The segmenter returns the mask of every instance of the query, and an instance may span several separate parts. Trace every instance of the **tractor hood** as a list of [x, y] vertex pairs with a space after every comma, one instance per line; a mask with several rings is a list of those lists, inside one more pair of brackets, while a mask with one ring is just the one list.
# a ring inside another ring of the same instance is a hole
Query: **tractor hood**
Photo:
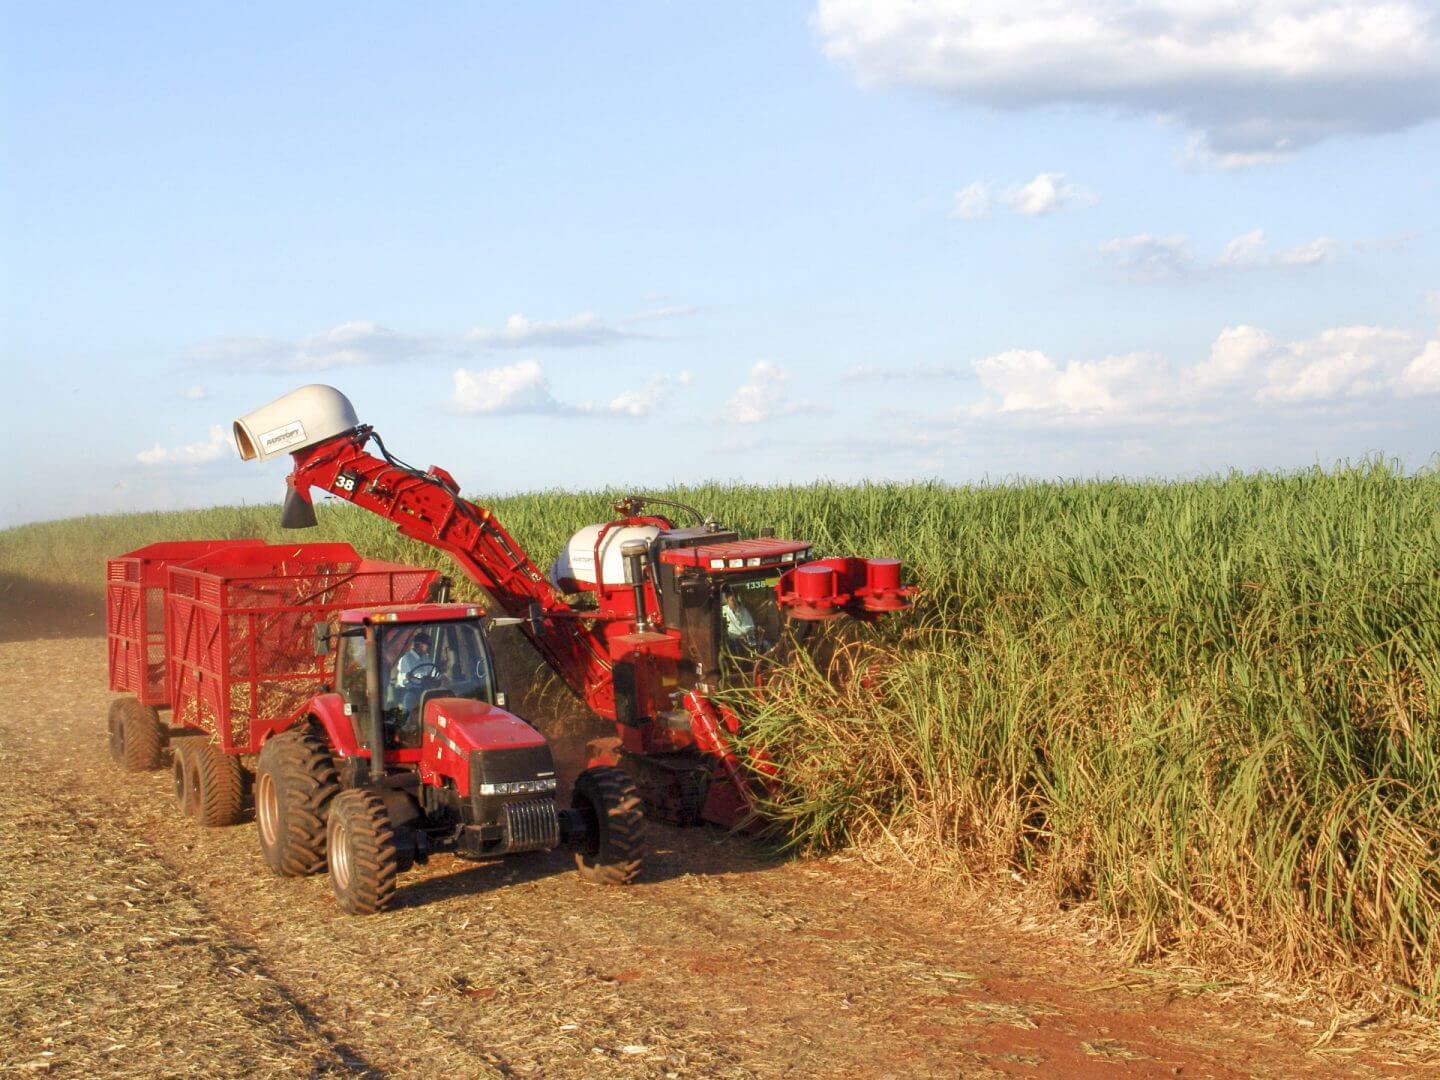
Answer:
[[467, 822], [476, 825], [497, 821], [503, 804], [514, 799], [553, 798], [556, 790], [555, 765], [547, 741], [539, 732], [511, 713], [486, 703], [463, 698], [441, 698], [425, 703], [421, 772], [452, 779], [458, 794], [467, 800]]
[[547, 746], [545, 737], [524, 721], [505, 710], [487, 703], [465, 698], [435, 698], [425, 704], [424, 726], [454, 745], [454, 749], [462, 754], [474, 750], [504, 750]]

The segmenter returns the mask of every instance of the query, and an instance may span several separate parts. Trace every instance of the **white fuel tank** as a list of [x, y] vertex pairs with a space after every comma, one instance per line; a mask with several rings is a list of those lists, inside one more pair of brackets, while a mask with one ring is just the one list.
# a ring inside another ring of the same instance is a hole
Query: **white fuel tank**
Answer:
[[[552, 566], [550, 576], [552, 584], [565, 591], [574, 591], [573, 583], [597, 583], [595, 560], [595, 546], [604, 525], [594, 524], [583, 528], [573, 535]], [[600, 569], [606, 586], [623, 584], [626, 580], [624, 562], [621, 552], [622, 545], [628, 540], [641, 540], [653, 549], [653, 542], [661, 531], [658, 527], [645, 525], [613, 527], [606, 533], [600, 551]]]
[[236, 446], [242, 460], [265, 460], [313, 446], [360, 426], [352, 405], [343, 393], [328, 385], [312, 384], [297, 389], [235, 421], [233, 428]]

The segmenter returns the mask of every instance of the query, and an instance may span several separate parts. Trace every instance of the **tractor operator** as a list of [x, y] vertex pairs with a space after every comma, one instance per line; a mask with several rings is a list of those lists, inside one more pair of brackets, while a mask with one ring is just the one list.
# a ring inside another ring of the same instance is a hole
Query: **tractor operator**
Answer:
[[408, 649], [398, 659], [395, 670], [395, 682], [397, 687], [403, 690], [417, 688], [428, 679], [437, 674], [437, 669], [430, 655], [431, 642], [428, 634], [422, 631], [415, 634]]

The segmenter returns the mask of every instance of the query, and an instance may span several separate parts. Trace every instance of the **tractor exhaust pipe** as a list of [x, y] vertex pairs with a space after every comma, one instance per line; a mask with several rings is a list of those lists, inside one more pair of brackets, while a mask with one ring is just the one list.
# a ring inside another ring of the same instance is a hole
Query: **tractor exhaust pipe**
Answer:
[[650, 629], [650, 623], [647, 617], [643, 576], [648, 546], [644, 540], [626, 540], [621, 547], [621, 554], [625, 562], [627, 579], [632, 584], [636, 616], [636, 632], [645, 633]]

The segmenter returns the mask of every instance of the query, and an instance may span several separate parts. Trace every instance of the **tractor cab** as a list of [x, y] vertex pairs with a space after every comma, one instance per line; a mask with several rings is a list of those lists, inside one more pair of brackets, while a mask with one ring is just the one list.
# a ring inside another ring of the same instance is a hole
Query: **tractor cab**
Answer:
[[388, 748], [411, 749], [420, 747], [426, 703], [441, 698], [462, 698], [504, 707], [504, 695], [498, 690], [494, 662], [483, 624], [483, 612], [479, 607], [449, 604], [421, 604], [392, 609], [347, 610], [340, 614], [334, 687], [344, 698], [360, 743], [368, 742], [367, 724], [373, 695], [378, 701]]

